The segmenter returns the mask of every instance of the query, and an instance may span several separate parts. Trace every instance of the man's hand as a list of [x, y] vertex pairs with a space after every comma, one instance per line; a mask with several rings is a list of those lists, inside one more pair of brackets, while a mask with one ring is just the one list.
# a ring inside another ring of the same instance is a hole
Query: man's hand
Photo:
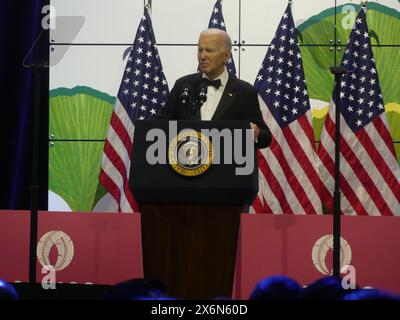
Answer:
[[258, 141], [258, 137], [260, 133], [260, 130], [257, 125], [251, 122], [250, 121], [251, 130], [252, 128], [254, 135], [254, 139], [256, 143]]

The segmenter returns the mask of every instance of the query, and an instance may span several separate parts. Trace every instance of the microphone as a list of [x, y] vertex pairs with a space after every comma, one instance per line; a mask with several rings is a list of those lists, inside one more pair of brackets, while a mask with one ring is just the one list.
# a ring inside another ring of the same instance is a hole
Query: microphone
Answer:
[[191, 85], [187, 83], [183, 86], [183, 90], [180, 96], [181, 100], [182, 103], [186, 105], [189, 100], [190, 100], [191, 96], [192, 89], [193, 89]]
[[206, 102], [207, 98], [207, 85], [206, 81], [201, 81], [199, 87], [199, 95], [198, 93], [199, 102], [200, 106], [204, 104]]

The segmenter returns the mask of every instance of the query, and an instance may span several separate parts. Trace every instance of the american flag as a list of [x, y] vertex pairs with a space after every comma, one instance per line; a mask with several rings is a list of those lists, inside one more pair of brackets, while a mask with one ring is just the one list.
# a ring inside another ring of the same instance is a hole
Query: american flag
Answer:
[[322, 214], [322, 203], [320, 195], [322, 185], [317, 170], [317, 157], [315, 149], [309, 99], [296, 32], [290, 5], [287, 6], [274, 37], [269, 47], [255, 82], [255, 86], [259, 93], [259, 100], [264, 119], [271, 131], [273, 139], [269, 148], [258, 150], [259, 178], [259, 192], [253, 204], [251, 210], [257, 213], [292, 214]]
[[[340, 188], [342, 193], [341, 204], [341, 213], [348, 215], [400, 215], [400, 170], [397, 162], [392, 140], [388, 127], [377, 71], [371, 46], [364, 8], [362, 8], [357, 17], [342, 60], [342, 66], [348, 70], [347, 74], [343, 75], [340, 84], [340, 131]], [[320, 170], [321, 176], [330, 192], [323, 195], [329, 198], [333, 195], [334, 186], [335, 112], [336, 96], [335, 92], [325, 122], [325, 126], [321, 135], [321, 143], [318, 151], [322, 164]]]
[[[210, 18], [208, 28], [212, 28], [221, 29], [225, 31], [226, 31], [226, 27], [222, 11], [222, 7], [221, 0], [217, 0], [214, 6], [212, 14]], [[227, 69], [231, 74], [236, 76], [236, 70], [233, 58], [231, 57], [228, 62], [227, 65]]]
[[169, 92], [167, 83], [163, 72], [150, 17], [147, 8], [145, 8], [144, 15], [140, 22], [132, 48], [126, 66], [119, 90], [104, 147], [100, 174], [99, 178], [101, 183], [112, 196], [118, 205], [118, 211], [127, 212], [133, 212], [138, 210], [138, 206], [128, 186], [135, 121], [147, 119], [156, 114], [164, 105]]

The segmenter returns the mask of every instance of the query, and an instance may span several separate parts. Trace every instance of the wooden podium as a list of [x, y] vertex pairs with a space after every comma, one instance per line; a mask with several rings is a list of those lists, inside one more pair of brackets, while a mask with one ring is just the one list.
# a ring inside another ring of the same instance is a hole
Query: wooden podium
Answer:
[[[254, 150], [248, 155], [249, 161], [253, 161], [253, 171], [247, 175], [237, 175], [235, 160], [227, 164], [223, 164], [223, 154], [225, 142], [232, 143], [231, 147], [246, 143], [244, 134], [240, 142], [225, 140], [215, 152], [221, 152], [221, 164], [212, 164], [203, 174], [193, 177], [189, 177], [178, 174], [168, 163], [150, 165], [145, 154], [154, 141], [146, 141], [146, 137], [150, 129], [161, 129], [169, 138], [171, 127], [168, 121], [147, 120], [136, 122], [130, 177], [130, 187], [140, 207], [141, 212], [143, 263], [145, 278], [154, 278], [163, 281], [167, 287], [167, 294], [182, 299], [212, 299], [218, 296], [231, 297], [233, 283], [240, 214], [248, 211], [247, 207], [254, 199], [258, 190], [258, 172]], [[249, 123], [237, 121], [178, 121], [177, 132], [188, 127], [197, 131], [214, 128], [220, 130], [228, 128], [232, 132], [236, 129], [244, 130], [249, 129]], [[211, 142], [215, 145], [212, 137]]]

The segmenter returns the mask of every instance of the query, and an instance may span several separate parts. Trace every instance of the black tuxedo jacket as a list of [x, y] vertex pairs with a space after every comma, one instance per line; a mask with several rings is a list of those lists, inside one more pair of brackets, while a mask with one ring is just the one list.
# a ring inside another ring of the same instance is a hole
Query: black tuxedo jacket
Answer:
[[[248, 83], [229, 74], [229, 78], [219, 103], [211, 120], [241, 120], [255, 123], [260, 129], [260, 134], [257, 143], [255, 144], [256, 148], [264, 148], [270, 145], [271, 139], [271, 133], [263, 119], [258, 100], [258, 94], [255, 88]], [[200, 110], [193, 116], [191, 110], [186, 107], [182, 102], [180, 97], [183, 91], [184, 86], [188, 84], [193, 88], [195, 96], [197, 95], [202, 77], [201, 73], [190, 74], [177, 80], [169, 96], [165, 106], [159, 113], [156, 118], [158, 119], [177, 120], [201, 120]]]

